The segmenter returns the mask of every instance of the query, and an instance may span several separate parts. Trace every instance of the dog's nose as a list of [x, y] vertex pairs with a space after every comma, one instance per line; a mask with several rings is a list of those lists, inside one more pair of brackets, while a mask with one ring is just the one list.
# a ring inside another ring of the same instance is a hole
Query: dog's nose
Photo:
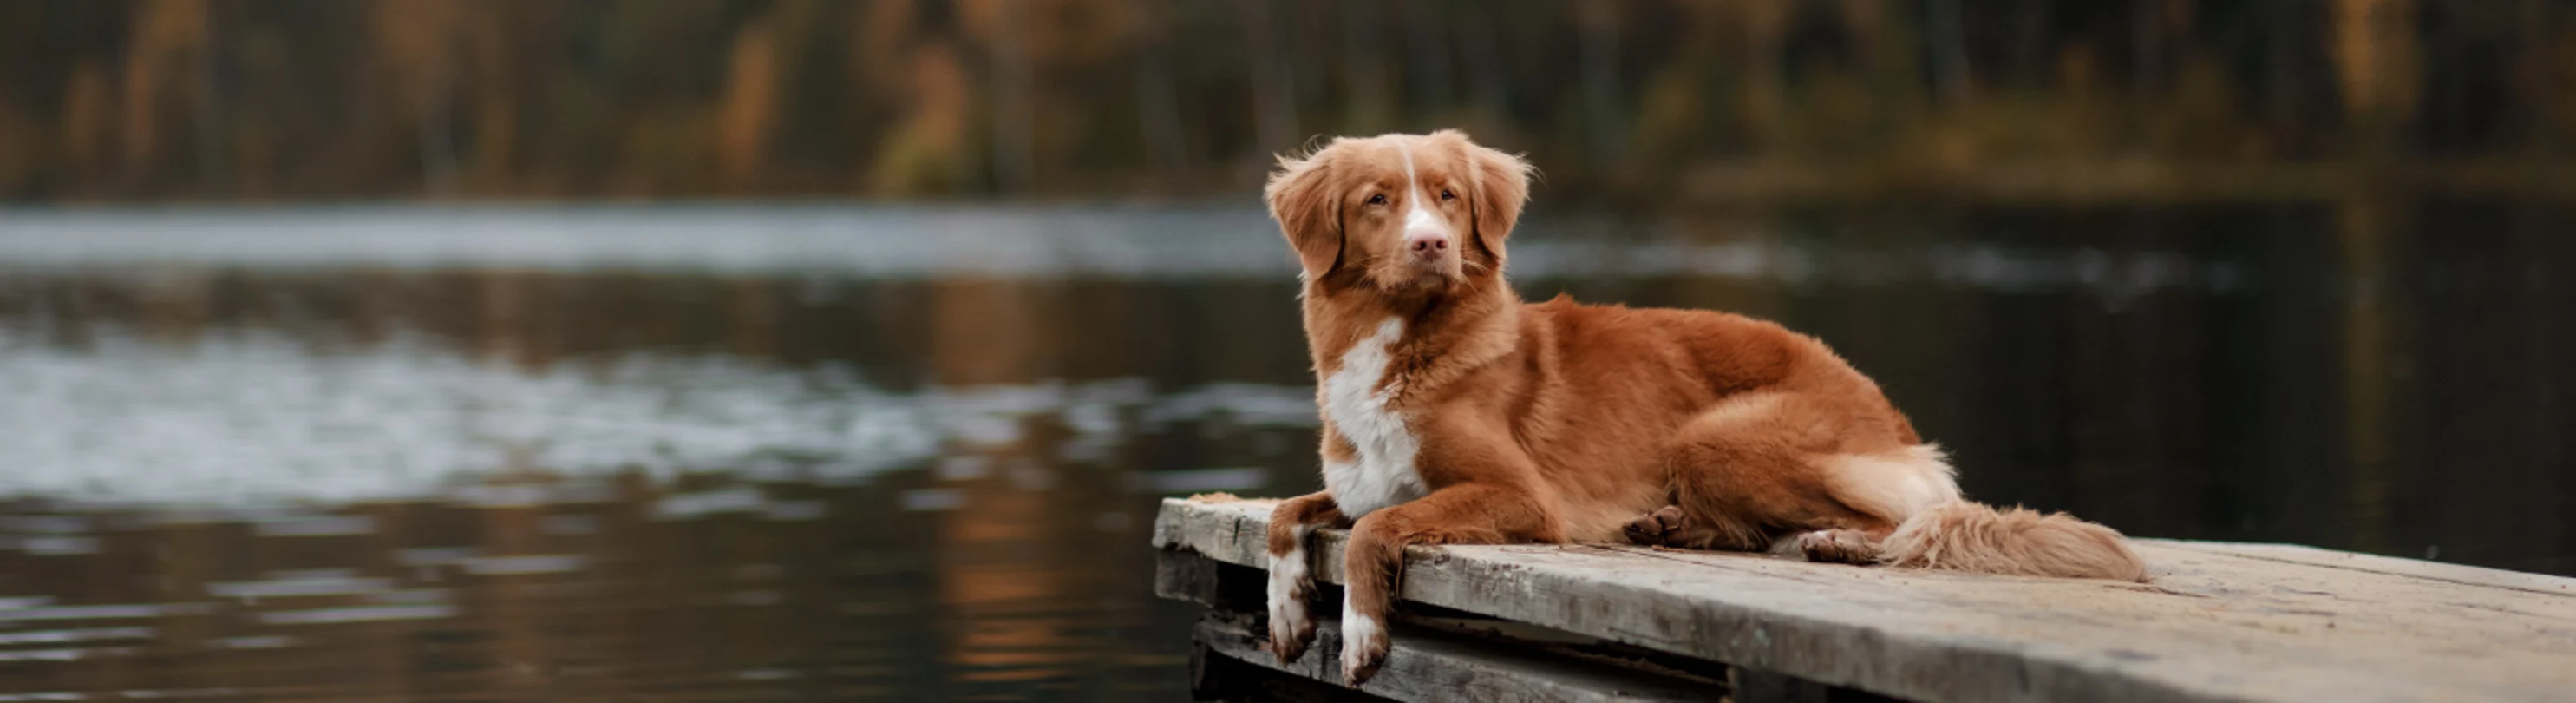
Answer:
[[1449, 239], [1445, 234], [1434, 231], [1411, 230], [1406, 233], [1405, 241], [1407, 248], [1416, 256], [1423, 259], [1436, 259], [1445, 254], [1450, 246]]

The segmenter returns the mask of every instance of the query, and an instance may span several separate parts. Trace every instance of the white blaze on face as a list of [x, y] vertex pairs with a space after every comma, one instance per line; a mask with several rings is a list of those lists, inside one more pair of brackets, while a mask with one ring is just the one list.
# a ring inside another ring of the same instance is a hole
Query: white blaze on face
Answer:
[[1428, 195], [1420, 186], [1414, 162], [1408, 145], [1398, 144], [1406, 170], [1409, 207], [1405, 220], [1405, 232], [1408, 240], [1421, 236], [1434, 236], [1448, 240], [1451, 234], [1447, 223], [1440, 218]]

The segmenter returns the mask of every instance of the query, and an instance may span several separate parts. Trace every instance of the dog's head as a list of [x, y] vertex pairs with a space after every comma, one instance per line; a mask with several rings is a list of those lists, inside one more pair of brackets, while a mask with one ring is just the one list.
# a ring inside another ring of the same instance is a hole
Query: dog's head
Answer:
[[1265, 191], [1269, 208], [1301, 262], [1307, 282], [1329, 286], [1371, 286], [1390, 293], [1443, 291], [1477, 278], [1499, 276], [1506, 261], [1504, 242], [1521, 212], [1527, 196], [1528, 165], [1520, 158], [1478, 145], [1458, 130], [1444, 130], [1427, 135], [1393, 134], [1362, 138], [1338, 138], [1308, 156], [1283, 156]]

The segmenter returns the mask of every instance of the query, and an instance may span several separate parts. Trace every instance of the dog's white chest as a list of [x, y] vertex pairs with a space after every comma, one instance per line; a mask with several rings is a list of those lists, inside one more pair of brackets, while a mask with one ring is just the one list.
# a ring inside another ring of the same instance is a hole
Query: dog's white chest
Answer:
[[1374, 334], [1345, 351], [1338, 369], [1325, 380], [1323, 411], [1336, 430], [1356, 448], [1356, 462], [1324, 461], [1324, 481], [1343, 514], [1354, 520], [1372, 512], [1421, 497], [1426, 492], [1415, 466], [1420, 441], [1407, 426], [1405, 416], [1389, 407], [1389, 393], [1381, 388], [1391, 362], [1389, 348], [1402, 337], [1403, 321], [1391, 317], [1380, 324]]

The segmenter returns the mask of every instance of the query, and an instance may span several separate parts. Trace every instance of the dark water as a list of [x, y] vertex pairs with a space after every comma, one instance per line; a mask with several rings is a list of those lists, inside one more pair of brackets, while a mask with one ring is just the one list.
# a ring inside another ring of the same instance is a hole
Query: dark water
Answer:
[[[1259, 213], [1243, 210], [790, 208], [422, 208], [0, 213], [0, 700], [209, 699], [1182, 699], [1189, 610], [1152, 599], [1147, 531], [1158, 498], [1216, 489], [1276, 496], [1311, 489], [1314, 421], [1287, 257]], [[1748, 215], [1535, 216], [1512, 249], [1523, 294], [1736, 310], [1780, 319], [1834, 343], [1956, 454], [1974, 496], [2072, 511], [2143, 536], [2299, 542], [2534, 571], [2576, 574], [2576, 335], [2567, 212], [2550, 207], [2409, 197], [2323, 204], [2162, 207], [1790, 207]]]

